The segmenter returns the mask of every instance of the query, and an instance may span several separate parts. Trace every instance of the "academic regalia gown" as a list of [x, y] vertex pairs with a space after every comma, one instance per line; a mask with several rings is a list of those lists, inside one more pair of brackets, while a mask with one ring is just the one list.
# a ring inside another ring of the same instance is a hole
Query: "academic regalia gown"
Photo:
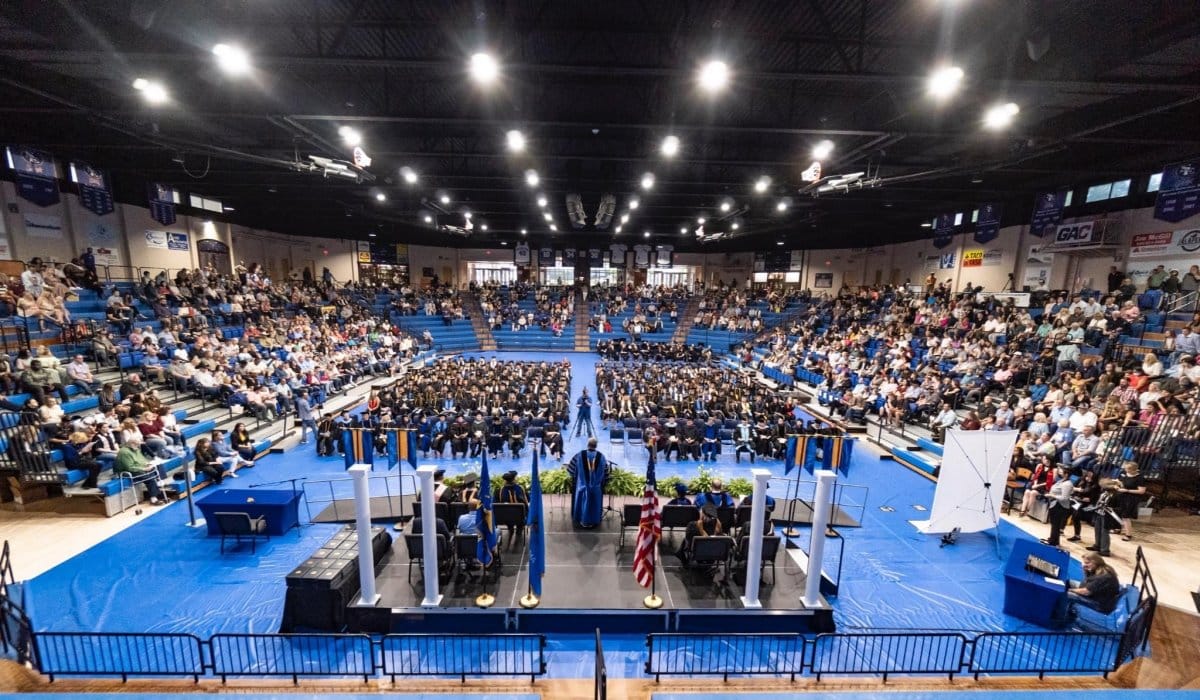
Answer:
[[579, 452], [566, 467], [574, 482], [571, 516], [573, 522], [582, 527], [589, 528], [599, 525], [603, 514], [603, 489], [608, 477], [608, 464], [605, 456], [597, 451], [593, 452], [586, 450]]

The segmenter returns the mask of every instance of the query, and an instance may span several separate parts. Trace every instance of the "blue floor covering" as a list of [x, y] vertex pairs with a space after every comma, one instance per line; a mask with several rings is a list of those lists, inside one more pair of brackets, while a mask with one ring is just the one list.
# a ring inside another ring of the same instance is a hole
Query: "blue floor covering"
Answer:
[[[220, 698], [232, 700], [324, 700], [334, 696], [340, 700], [378, 700], [380, 693], [368, 694], [339, 693], [333, 694], [287, 693], [221, 693]], [[468, 693], [459, 694], [453, 693], [417, 693], [413, 694], [389, 692], [387, 697], [398, 698], [402, 700], [540, 700], [541, 696], [537, 694]], [[177, 700], [182, 695], [178, 693], [89, 693], [85, 696], [90, 700]], [[51, 700], [86, 697], [78, 693], [39, 693], [37, 697], [47, 700]], [[29, 696], [25, 694], [0, 694], [0, 700], [27, 700]]]
[[[1095, 700], [1098, 696], [1108, 700], [1151, 700], [1155, 698], [1169, 698], [1173, 700], [1200, 700], [1200, 691], [1189, 690], [1179, 691], [1149, 690], [1089, 690], [1024, 691], [985, 691], [969, 690], [971, 697], [980, 700], [1005, 700], [1011, 698], [1020, 698], [1024, 700]], [[806, 690], [803, 694], [804, 700], [875, 700], [880, 697], [889, 700], [945, 700], [954, 691], [856, 692], [810, 692]], [[800, 695], [795, 693], [733, 693], [707, 692], [703, 694], [709, 700], [793, 700]], [[653, 693], [652, 700], [695, 700], [698, 694], [678, 693]]]
[[[221, 556], [218, 539], [188, 525], [187, 505], [181, 502], [162, 508], [152, 516], [32, 580], [27, 590], [36, 629], [57, 631], [188, 632], [204, 637], [220, 632], [262, 633], [278, 631], [287, 573], [307, 557], [340, 526], [308, 523], [309, 514], [301, 509], [302, 528], [260, 544], [256, 555], [246, 546]], [[859, 445], [844, 482], [868, 487], [847, 493], [848, 499], [865, 501], [861, 527], [840, 529], [845, 544], [839, 596], [833, 600], [838, 631], [938, 629], [975, 632], [1029, 630], [1033, 626], [1002, 614], [1004, 560], [1016, 538], [1029, 536], [1002, 521], [996, 533], [963, 535], [953, 547], [939, 548], [939, 537], [920, 535], [908, 521], [925, 518], [933, 500], [934, 483], [894, 462], [881, 460], [873, 449]], [[341, 457], [317, 458], [311, 445], [266, 457], [226, 485], [237, 488], [295, 478], [307, 479], [308, 489], [347, 498], [351, 492]], [[550, 639], [551, 674], [560, 677], [591, 676], [592, 639], [567, 635]], [[691, 478], [702, 465], [725, 477], [748, 476], [752, 467], [763, 467], [782, 477], [782, 462], [766, 460], [738, 464], [726, 453], [715, 463], [659, 462], [659, 479], [673, 475]], [[572, 360], [572, 397], [586, 386], [593, 395], [596, 355], [588, 353], [474, 353], [503, 359]], [[606, 656], [612, 676], [641, 677], [644, 638], [606, 639]], [[601, 430], [601, 447], [613, 461], [631, 470], [644, 470], [645, 449], [607, 445], [607, 434]], [[506, 457], [491, 461], [493, 476], [511, 468], [529, 473], [529, 451], [521, 461]], [[478, 470], [478, 461], [432, 460], [451, 474]], [[774, 481], [770, 492], [779, 499], [787, 495], [781, 481]], [[583, 448], [586, 438], [570, 438], [567, 453]], [[411, 470], [403, 466], [403, 489], [411, 491]], [[388, 474], [382, 457], [377, 461], [376, 474]], [[372, 486], [373, 495], [381, 495], [379, 479]], [[331, 487], [318, 484], [329, 479], [340, 480]]]

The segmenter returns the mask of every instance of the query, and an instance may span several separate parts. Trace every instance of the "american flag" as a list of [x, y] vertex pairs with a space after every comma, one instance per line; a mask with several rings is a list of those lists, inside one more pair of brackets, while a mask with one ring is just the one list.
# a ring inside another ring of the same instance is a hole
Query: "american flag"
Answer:
[[633, 566], [634, 576], [641, 587], [650, 587], [655, 575], [655, 564], [657, 544], [661, 536], [661, 515], [656, 488], [654, 451], [651, 449], [647, 470], [645, 487]]

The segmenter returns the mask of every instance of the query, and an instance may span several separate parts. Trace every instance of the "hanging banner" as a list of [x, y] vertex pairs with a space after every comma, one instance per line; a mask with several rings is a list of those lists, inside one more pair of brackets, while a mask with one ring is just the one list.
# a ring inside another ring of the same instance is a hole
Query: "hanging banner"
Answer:
[[554, 249], [544, 247], [539, 249], [538, 254], [538, 267], [553, 267], [555, 263], [555, 254]]
[[643, 270], [648, 269], [650, 265], [650, 256], [652, 252], [652, 247], [648, 245], [636, 245], [633, 247], [634, 255], [634, 268]]
[[963, 251], [962, 258], [962, 268], [982, 267], [985, 253], [984, 249], [968, 249]]
[[171, 187], [155, 183], [149, 186], [149, 208], [153, 219], [166, 227], [176, 223], [176, 206], [179, 201], [179, 193]]
[[409, 248], [408, 244], [400, 243], [395, 245], [395, 256], [394, 260], [397, 265], [409, 265]]
[[63, 238], [62, 223], [62, 217], [55, 215], [47, 215], [29, 212], [25, 212], [22, 217], [26, 235], [30, 237], [52, 239], [59, 239]]
[[1089, 248], [1101, 246], [1106, 243], [1104, 239], [1104, 228], [1093, 221], [1083, 221], [1059, 226], [1055, 229], [1052, 245], [1053, 249], [1076, 248]]
[[576, 261], [576, 250], [572, 248], [562, 250], [562, 267], [574, 268]]
[[108, 215], [114, 211], [114, 204], [110, 186], [107, 176], [102, 172], [83, 162], [73, 161], [70, 165], [71, 178], [79, 188], [80, 201], [83, 208], [100, 216]]
[[1164, 168], [1161, 183], [1156, 202], [1154, 215], [1156, 219], [1172, 222], [1178, 222], [1190, 217], [1200, 211], [1200, 180], [1197, 162], [1175, 163]]
[[626, 265], [626, 260], [628, 248], [625, 244], [613, 244], [609, 246], [610, 256], [610, 264], [615, 267], [623, 269]]
[[997, 238], [1000, 230], [1001, 207], [1000, 203], [985, 203], [980, 205], [974, 238], [976, 243], [985, 244]]
[[1037, 196], [1030, 225], [1030, 233], [1041, 238], [1055, 228], [1061, 220], [1066, 197], [1066, 191], [1042, 193]]
[[656, 252], [656, 265], [659, 267], [673, 267], [673, 245], [658, 245]]
[[933, 244], [935, 248], [944, 248], [950, 245], [953, 241], [955, 213], [939, 214], [935, 220]]
[[520, 242], [513, 248], [513, 261], [515, 265], [523, 267], [530, 265], [531, 261], [531, 252], [528, 243], [524, 242]]
[[190, 250], [189, 233], [168, 232], [167, 237], [167, 246], [169, 250], [180, 251], [186, 251]]
[[1034, 245], [1029, 247], [1029, 252], [1026, 258], [1022, 281], [1022, 285], [1031, 289], [1043, 289], [1048, 287], [1050, 274], [1054, 256], [1051, 252], [1044, 252], [1045, 245]]
[[51, 154], [27, 148], [10, 146], [5, 150], [9, 167], [15, 172], [16, 190], [18, 196], [42, 207], [58, 203], [60, 198], [57, 180], [57, 170]]
[[1195, 228], [1181, 230], [1138, 234], [1133, 236], [1129, 253], [1129, 258], [1191, 256], [1200, 250], [1200, 229]]
[[603, 266], [603, 251], [598, 248], [590, 248], [588, 251], [588, 255], [589, 267], [594, 268], [599, 268]]
[[93, 221], [86, 226], [86, 241], [87, 247], [91, 248], [97, 264], [102, 265], [119, 265], [121, 261], [119, 251], [119, 238], [116, 229], [101, 221]]

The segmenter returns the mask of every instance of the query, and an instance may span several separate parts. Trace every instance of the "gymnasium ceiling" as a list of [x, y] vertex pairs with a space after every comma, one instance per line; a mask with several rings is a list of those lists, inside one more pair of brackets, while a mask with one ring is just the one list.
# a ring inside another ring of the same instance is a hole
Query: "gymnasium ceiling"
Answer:
[[[464, 246], [516, 241], [527, 228], [529, 242], [588, 245], [651, 240], [685, 250], [763, 249], [783, 239], [790, 248], [873, 245], [931, 235], [919, 225], [937, 214], [1002, 200], [1007, 224], [1027, 221], [1035, 190], [1148, 174], [1172, 160], [1200, 152], [1200, 4], [1190, 0], [789, 0], [774, 2], [679, 0], [511, 0], [500, 2], [442, 0], [9, 0], [0, 5], [0, 140], [43, 148], [61, 159], [77, 157], [110, 171], [118, 200], [144, 204], [147, 181], [161, 182], [223, 201], [234, 223], [299, 234]], [[799, 192], [813, 145], [826, 138], [835, 144], [824, 173], [862, 172], [874, 186], [820, 195]], [[296, 169], [311, 155], [351, 160], [338, 129], [357, 128], [372, 162], [365, 182]], [[926, 95], [929, 71], [951, 62], [964, 70], [961, 90], [942, 103]], [[254, 68], [237, 79], [217, 69], [211, 47], [219, 41], [246, 48]], [[713, 95], [697, 86], [697, 69], [714, 58], [729, 65], [729, 87]], [[467, 75], [469, 56], [486, 51], [500, 63], [499, 80], [484, 88]], [[1021, 108], [1012, 127], [998, 132], [980, 128], [984, 108], [1005, 101]], [[138, 77], [162, 82], [170, 102], [151, 107], [131, 84]], [[616, 196], [613, 224], [601, 232], [590, 222], [604, 193]], [[565, 197], [579, 193], [589, 223], [581, 231], [570, 228]], [[706, 233], [728, 231], [730, 240], [699, 244], [694, 234], [698, 217], [707, 218]], [[464, 208], [473, 214], [469, 238], [424, 223], [461, 223]], [[509, 153], [505, 134], [516, 128], [528, 139], [524, 154]], [[679, 138], [678, 156], [663, 158], [659, 145], [668, 134]], [[763, 175], [772, 179], [767, 192], [756, 193], [752, 184]], [[416, 185], [403, 182], [401, 167], [417, 173]], [[540, 175], [538, 188], [524, 183], [530, 168]], [[646, 172], [655, 175], [653, 190], [639, 187]], [[550, 232], [543, 212], [550, 212], [559, 232]], [[621, 235], [612, 231], [628, 211]]]

